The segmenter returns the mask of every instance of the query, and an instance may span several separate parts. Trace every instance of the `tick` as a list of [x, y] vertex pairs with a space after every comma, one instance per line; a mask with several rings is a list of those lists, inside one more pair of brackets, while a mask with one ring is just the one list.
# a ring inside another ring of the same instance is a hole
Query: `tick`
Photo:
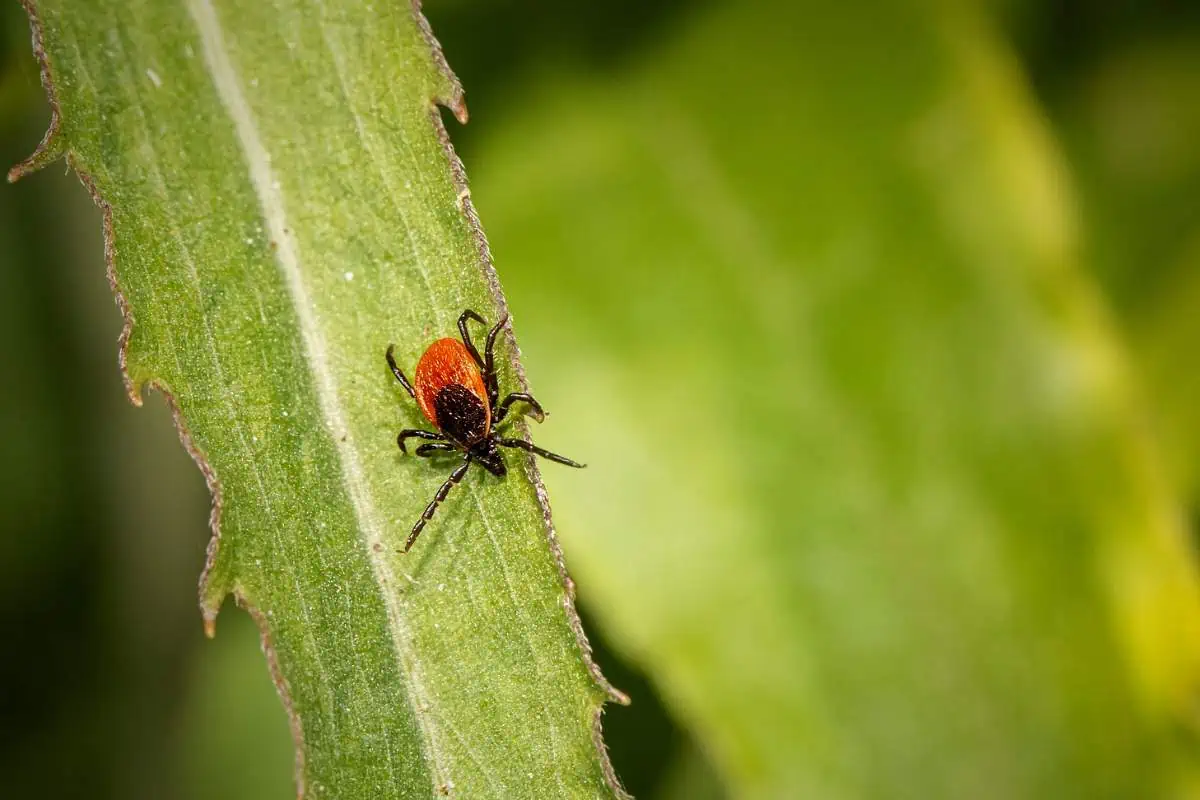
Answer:
[[443, 338], [431, 343], [419, 360], [411, 383], [397, 365], [393, 354], [394, 344], [387, 347], [386, 360], [394, 376], [415, 401], [436, 430], [404, 429], [398, 434], [397, 443], [402, 452], [409, 453], [404, 442], [410, 438], [429, 440], [415, 448], [415, 456], [428, 457], [440, 452], [461, 452], [464, 460], [440, 487], [412, 529], [403, 549], [406, 554], [452, 488], [462, 480], [472, 463], [478, 463], [498, 477], [505, 477], [507, 470], [498, 447], [520, 448], [558, 463], [577, 468], [586, 466], [561, 455], [550, 452], [522, 439], [504, 438], [500, 427], [514, 403], [523, 402], [522, 413], [542, 423], [546, 414], [534, 396], [523, 392], [512, 392], [498, 403], [499, 391], [494, 359], [495, 340], [509, 317], [504, 317], [487, 333], [483, 358], [472, 341], [467, 325], [468, 320], [487, 325], [479, 313], [464, 309], [457, 322], [461, 339]]

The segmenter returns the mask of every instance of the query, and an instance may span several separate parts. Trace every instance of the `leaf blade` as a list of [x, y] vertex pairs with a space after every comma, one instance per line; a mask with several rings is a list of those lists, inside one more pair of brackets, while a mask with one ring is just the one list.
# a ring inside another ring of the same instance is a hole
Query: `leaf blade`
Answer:
[[[175, 404], [185, 440], [214, 490], [214, 543], [201, 599], [210, 622], [226, 592], [254, 610], [297, 736], [301, 793], [370, 797], [463, 793], [468, 796], [619, 795], [595, 732], [603, 691], [573, 626], [571, 600], [547, 540], [534, 467], [517, 462], [511, 479], [496, 486], [473, 474], [409, 559], [395, 554], [408, 526], [442, 477], [397, 457], [394, 430], [420, 418], [395, 389], [381, 357], [390, 336], [410, 361], [432, 330], [450, 332], [457, 309], [470, 304], [493, 318], [503, 311], [478, 233], [467, 217], [433, 104], [439, 97], [461, 106], [456, 84], [432, 49], [414, 8], [349, 9], [333, 20], [321, 3], [142, 3], [37, 4], [58, 128], [37, 162], [64, 149], [105, 210], [114, 287], [128, 310], [122, 358], [134, 402], [145, 385], [161, 389]], [[407, 247], [393, 247], [394, 222], [365, 190], [383, 183], [406, 230]], [[377, 95], [403, 90], [359, 113], [351, 89]], [[384, 126], [405, 144], [400, 155], [381, 148]], [[510, 334], [504, 375], [515, 374], [515, 349]], [[296, 34], [295, 48], [268, 46], [281, 34]], [[353, 64], [323, 68], [338, 52]]]

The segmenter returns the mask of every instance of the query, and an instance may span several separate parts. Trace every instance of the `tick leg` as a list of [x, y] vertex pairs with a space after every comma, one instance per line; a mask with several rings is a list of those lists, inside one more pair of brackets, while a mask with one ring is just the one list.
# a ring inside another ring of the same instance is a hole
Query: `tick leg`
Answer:
[[498, 396], [498, 386], [496, 373], [494, 365], [494, 346], [498, 333], [508, 320], [508, 315], [504, 315], [489, 332], [485, 344], [485, 358], [483, 368], [483, 379], [488, 392], [489, 408], [495, 408]]
[[408, 552], [420, 534], [427, 521], [431, 519], [440, 503], [444, 501], [450, 490], [454, 485], [458, 484], [466, 473], [472, 460], [468, 454], [463, 464], [456, 468], [438, 490], [434, 497], [414, 526], [403, 548], [404, 553]]
[[458, 327], [462, 341], [464, 345], [477, 364], [482, 369], [484, 366], [484, 362], [474, 344], [472, 340], [466, 324], [469, 319], [477, 322], [486, 326], [486, 321], [475, 311], [468, 309], [463, 311], [458, 320]]
[[445, 441], [445, 436], [439, 433], [435, 433], [423, 430], [413, 429], [404, 429], [399, 434], [397, 438], [397, 443], [401, 451], [406, 454], [408, 452], [405, 446], [405, 440], [409, 438], [416, 438], [434, 441]]
[[439, 442], [435, 443], [428, 443], [420, 445], [415, 451], [415, 455], [421, 457], [427, 457], [439, 452], [454, 452], [460, 449], [456, 446], [450, 443]]
[[508, 439], [502, 438], [497, 440], [497, 444], [507, 447], [520, 448], [555, 462], [577, 468], [584, 468], [586, 465], [574, 461], [564, 456], [548, 451], [522, 439]]
[[545, 413], [536, 399], [531, 394], [520, 392], [516, 392], [508, 394], [497, 408], [493, 416], [493, 425], [498, 424], [505, 419], [509, 411], [509, 407], [515, 402], [522, 401], [528, 404], [530, 408], [525, 414], [532, 417], [539, 423], [544, 421]]
[[393, 355], [394, 345], [389, 344], [386, 353], [386, 360], [392, 372], [398, 381], [415, 401], [415, 393], [411, 384], [397, 365]]

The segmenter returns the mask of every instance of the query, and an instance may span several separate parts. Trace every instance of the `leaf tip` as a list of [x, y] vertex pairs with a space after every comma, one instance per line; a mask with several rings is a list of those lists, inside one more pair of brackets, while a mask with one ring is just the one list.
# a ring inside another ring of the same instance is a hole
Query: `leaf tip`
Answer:
[[[199, 582], [199, 605], [204, 633], [207, 639], [215, 639], [217, 619], [225, 597], [231, 590], [222, 582], [214, 578], [214, 561], [216, 557], [217, 545], [217, 539], [214, 535], [209, 542], [206, 565]], [[242, 598], [234, 591], [235, 599], [241, 604]]]
[[133, 381], [126, 376], [125, 381], [127, 396], [132, 405], [138, 408], [142, 407], [144, 403], [143, 394], [143, 385]]
[[465, 95], [460, 91], [457, 96], [450, 101], [447, 106], [452, 112], [458, 122], [462, 125], [466, 125], [469, 120], [469, 112], [465, 100]]

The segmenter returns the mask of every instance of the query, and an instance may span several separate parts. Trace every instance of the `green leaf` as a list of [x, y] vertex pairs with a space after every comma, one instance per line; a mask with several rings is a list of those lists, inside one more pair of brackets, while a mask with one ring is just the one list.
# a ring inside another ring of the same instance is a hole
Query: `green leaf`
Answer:
[[[127, 321], [120, 352], [133, 402], [147, 385], [168, 395], [185, 442], [214, 490], [214, 537], [200, 597], [209, 630], [225, 595], [232, 593], [254, 616], [296, 740], [299, 791], [307, 797], [592, 797], [620, 795], [599, 739], [599, 710], [610, 690], [588, 657], [535, 465], [512, 455], [507, 481], [473, 471], [449, 499], [409, 556], [398, 554], [410, 527], [451, 468], [400, 456], [395, 433], [423, 419], [389, 373], [383, 351], [395, 341], [400, 362], [410, 368], [433, 337], [451, 335], [460, 309], [475, 308], [493, 321], [506, 312], [486, 247], [434, 102], [446, 103], [465, 121], [462, 96], [414, 6], [402, 3], [235, 2], [227, 1], [28, 2], [54, 114], [50, 132], [36, 154], [9, 174], [14, 179], [64, 153], [103, 208], [112, 281]], [[501, 341], [502, 384], [514, 388], [524, 383], [510, 334]]]
[[1179, 500], [1168, 489], [1113, 328], [1083, 270], [1063, 168], [1006, 50], [974, 8], [952, 4], [776, 2], [709, 9], [668, 45], [599, 80], [568, 75], [513, 88], [509, 103], [530, 97], [524, 113], [475, 153], [476, 195], [486, 210], [524, 326], [527, 352], [571, 425], [562, 441], [593, 459], [588, 482], [550, 475], [581, 586], [608, 639], [647, 672], [738, 797], [1086, 798], [1180, 796], [1198, 785], [1194, 692], [1200, 675], [1200, 603]]
[[184, 770], [176, 796], [194, 800], [257, 800], [288, 797], [291, 755], [285, 718], [269, 687], [269, 679], [261, 669], [261, 656], [252, 645], [257, 633], [251, 623], [239, 616], [222, 620], [221, 636], [192, 661], [188, 695], [180, 716]]
[[1169, 264], [1172, 274], [1148, 308], [1142, 310], [1134, 321], [1139, 355], [1158, 417], [1157, 422], [1164, 448], [1171, 457], [1171, 471], [1180, 485], [1188, 491], [1194, 507], [1200, 508], [1200, 376], [1195, 368], [1197, 345], [1200, 341], [1200, 230], [1196, 230], [1190, 241], [1181, 244], [1181, 253]]
[[1171, 30], [1116, 49], [1064, 86], [1060, 115], [1077, 169], [1090, 236], [1089, 249], [1101, 279], [1132, 340], [1147, 387], [1146, 395], [1163, 448], [1170, 457], [1172, 474], [1190, 494], [1194, 504], [1200, 502], [1200, 375], [1194, 367], [1196, 346], [1200, 339], [1200, 224], [1194, 211], [1200, 190], [1200, 152], [1193, 144], [1200, 135], [1200, 105], [1192, 101], [1200, 92], [1200, 37]]

